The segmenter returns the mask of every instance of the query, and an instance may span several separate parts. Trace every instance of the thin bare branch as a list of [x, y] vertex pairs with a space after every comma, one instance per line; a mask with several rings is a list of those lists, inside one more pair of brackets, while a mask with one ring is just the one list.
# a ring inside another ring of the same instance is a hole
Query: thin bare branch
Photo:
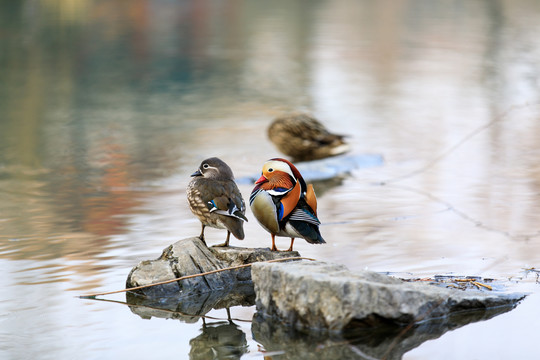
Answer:
[[[91, 299], [100, 296], [137, 290], [141, 289], [155, 286], [159, 285], [163, 285], [175, 282], [193, 278], [212, 274], [227, 271], [249, 267], [253, 264], [251, 262], [250, 264], [246, 264], [214, 270], [198, 274], [188, 275], [177, 278], [159, 282], [156, 283], [118, 290], [106, 292], [83, 295], [78, 296], [79, 298], [84, 299]], [[315, 259], [303, 257], [291, 257], [289, 258], [276, 259], [260, 262], [263, 263], [269, 263], [286, 261], [293, 260], [306, 260], [315, 261]]]

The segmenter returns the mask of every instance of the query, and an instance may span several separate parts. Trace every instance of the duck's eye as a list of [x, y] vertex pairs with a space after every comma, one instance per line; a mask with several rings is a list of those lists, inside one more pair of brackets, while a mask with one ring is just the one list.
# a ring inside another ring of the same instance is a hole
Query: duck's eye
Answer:
[[269, 168], [268, 171], [268, 172], [272, 172], [275, 170], [273, 168]]
[[204, 165], [203, 163], [203, 168], [206, 169], [210, 168], [209, 167], [209, 165], [205, 163]]

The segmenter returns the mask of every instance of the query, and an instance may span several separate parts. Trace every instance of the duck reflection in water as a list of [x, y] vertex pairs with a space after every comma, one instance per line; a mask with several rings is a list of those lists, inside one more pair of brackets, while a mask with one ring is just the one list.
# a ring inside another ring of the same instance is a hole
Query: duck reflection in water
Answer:
[[240, 359], [242, 355], [248, 352], [248, 346], [245, 333], [232, 321], [229, 308], [226, 308], [227, 312], [228, 320], [209, 323], [206, 322], [205, 318], [202, 318], [203, 324], [201, 329], [202, 333], [190, 341], [191, 350], [189, 355], [191, 360], [226, 359]]

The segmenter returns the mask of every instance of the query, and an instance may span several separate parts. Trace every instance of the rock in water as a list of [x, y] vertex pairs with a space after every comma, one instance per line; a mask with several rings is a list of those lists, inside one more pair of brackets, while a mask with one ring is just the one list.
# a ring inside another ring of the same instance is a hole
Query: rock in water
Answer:
[[[170, 280], [184, 276], [197, 274], [239, 265], [248, 264], [252, 262], [299, 256], [298, 252], [273, 252], [268, 249], [252, 249], [229, 247], [207, 247], [196, 237], [181, 240], [166, 248], [158, 259], [143, 261], [133, 268], [128, 276], [126, 283], [127, 288], [147, 285], [163, 281]], [[251, 283], [251, 268], [247, 267], [236, 270], [219, 272], [212, 274], [137, 290], [136, 293], [152, 298], [159, 298], [197, 295], [216, 290], [230, 289], [240, 284]]]
[[300, 261], [279, 264], [269, 263], [260, 263], [252, 265], [252, 278], [255, 286], [257, 311], [265, 316], [279, 320], [298, 330], [341, 332], [352, 327], [373, 326], [390, 323], [402, 325], [416, 323], [423, 320], [442, 317], [458, 311], [490, 308], [500, 306], [512, 306], [524, 298], [524, 294], [496, 294], [477, 291], [460, 291], [419, 283], [405, 282], [399, 279], [369, 271], [353, 273], [343, 266], [316, 261]]
[[[253, 263], [251, 267], [221, 272], [143, 289], [128, 293], [128, 299], [135, 312], [146, 318], [153, 316], [179, 318], [191, 323], [213, 308], [226, 308], [238, 305], [251, 305], [256, 294], [258, 326], [257, 336], [266, 339], [277, 334], [266, 322], [270, 319], [302, 331], [308, 330], [312, 333], [345, 333], [350, 329], [373, 328], [382, 324], [407, 325], [433, 319], [450, 319], [441, 327], [443, 332], [455, 326], [456, 314], [465, 314], [468, 319], [459, 321], [461, 325], [493, 313], [491, 309], [510, 309], [524, 298], [524, 294], [510, 294], [497, 291], [488, 292], [450, 289], [422, 283], [404, 281], [390, 276], [368, 271], [353, 273], [343, 266], [317, 261], [294, 261], [269, 263], [263, 261], [299, 256], [298, 252], [272, 252], [268, 249], [222, 248], [207, 248], [197, 237], [181, 240], [166, 248], [158, 259], [143, 261], [133, 268], [128, 277], [126, 287], [133, 287], [234, 266]], [[415, 326], [418, 337], [413, 344], [422, 343], [426, 333], [434, 333], [433, 329]], [[403, 345], [403, 351], [412, 345], [408, 343]], [[366, 349], [378, 353], [378, 348]], [[468, 313], [462, 310], [477, 310]]]

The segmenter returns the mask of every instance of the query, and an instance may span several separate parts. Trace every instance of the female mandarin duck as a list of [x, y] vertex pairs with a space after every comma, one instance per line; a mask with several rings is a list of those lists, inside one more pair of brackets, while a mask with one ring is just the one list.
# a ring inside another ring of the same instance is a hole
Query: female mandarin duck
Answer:
[[349, 151], [350, 147], [344, 140], [344, 136], [331, 133], [316, 119], [310, 115], [303, 113], [293, 113], [275, 119], [268, 128], [268, 137], [281, 152], [293, 158], [294, 161], [306, 161], [319, 159], [342, 154]]
[[275, 236], [291, 237], [291, 243], [288, 251], [292, 251], [294, 239], [298, 237], [303, 238], [310, 243], [319, 244], [326, 243], [319, 231], [320, 222], [317, 217], [317, 203], [312, 184], [307, 185], [296, 167], [286, 159], [275, 158], [266, 162], [263, 166], [262, 175], [255, 183], [255, 187], [250, 196], [250, 204], [253, 214], [264, 229], [271, 233], [272, 241], [272, 251], [277, 251], [275, 243]]
[[240, 240], [244, 239], [243, 222], [248, 220], [245, 216], [245, 204], [240, 192], [235, 182], [232, 171], [228, 165], [217, 157], [213, 157], [202, 161], [197, 171], [192, 174], [193, 179], [189, 184], [187, 190], [187, 195], [190, 208], [194, 215], [198, 217], [202, 225], [202, 229], [199, 238], [206, 244], [204, 238], [204, 230], [206, 226], [227, 230], [227, 235], [225, 243], [216, 246], [228, 246], [231, 233]]

